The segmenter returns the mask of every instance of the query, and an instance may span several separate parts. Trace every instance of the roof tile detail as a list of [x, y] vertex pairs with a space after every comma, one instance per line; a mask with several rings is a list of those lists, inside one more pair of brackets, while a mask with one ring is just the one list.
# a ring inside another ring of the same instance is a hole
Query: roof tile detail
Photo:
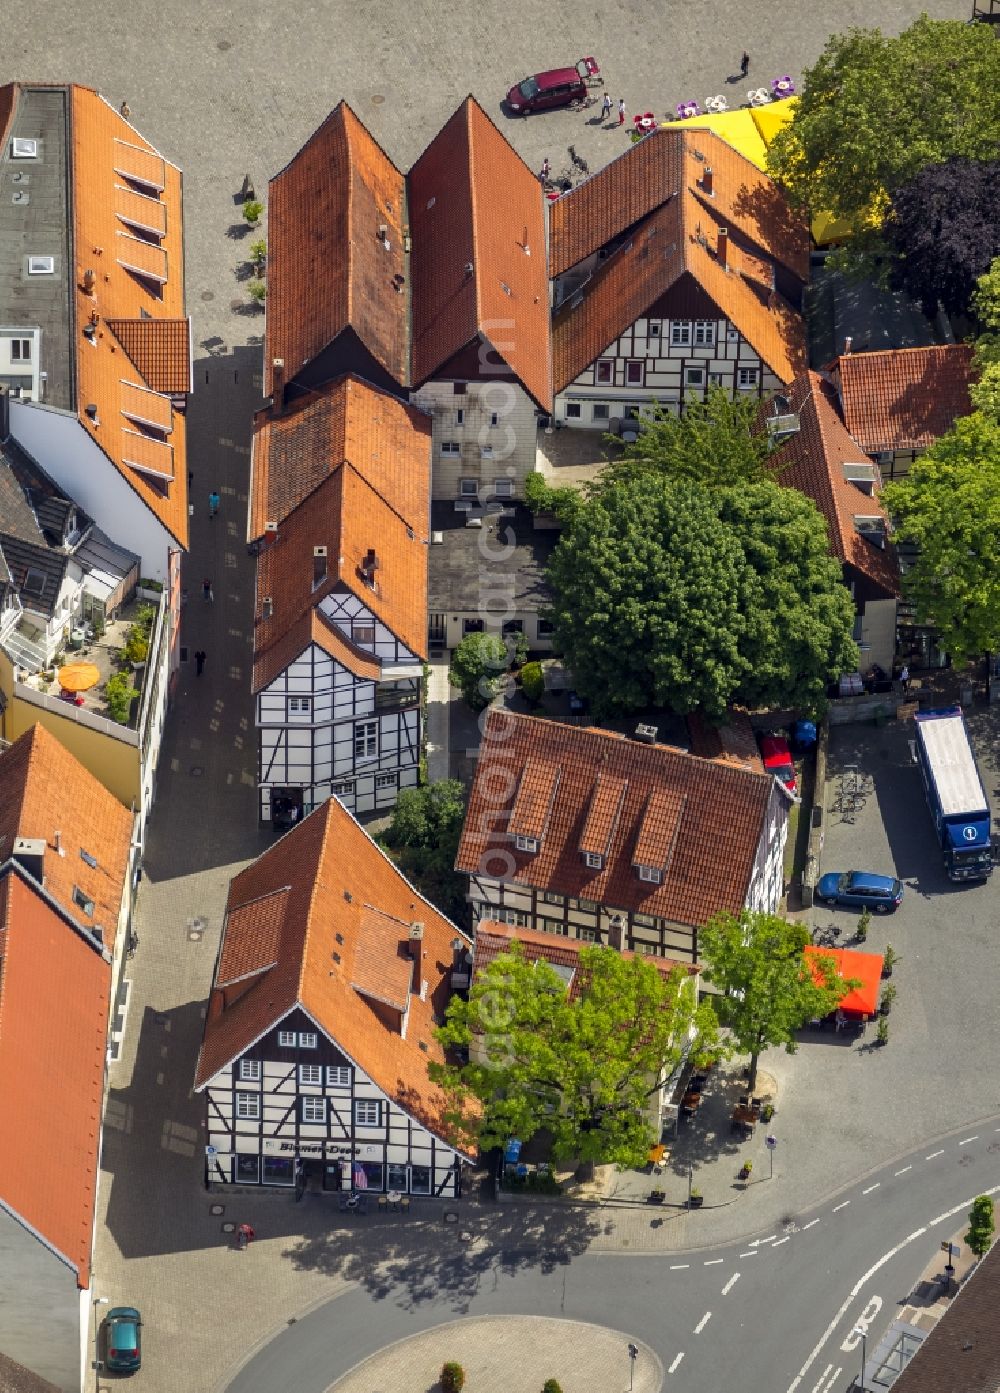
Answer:
[[409, 946], [410, 921], [401, 921], [368, 904], [362, 910], [351, 978], [353, 987], [363, 995], [382, 1002], [401, 1012], [406, 1011], [412, 985], [419, 995], [420, 983], [414, 981], [414, 960], [411, 956]]
[[951, 427], [956, 418], [969, 414], [972, 409], [968, 388], [972, 374], [973, 348], [967, 344], [949, 344], [926, 347], [847, 353], [836, 360], [832, 370], [838, 382], [845, 427], [866, 452], [922, 450], [932, 444]]
[[291, 895], [290, 887], [284, 886], [236, 908], [230, 916], [232, 932], [226, 936], [216, 969], [216, 986], [222, 989], [273, 967], [277, 961], [283, 927]]
[[150, 243], [125, 232], [116, 232], [115, 250], [119, 265], [132, 272], [161, 284], [166, 284], [168, 277], [168, 261], [166, 252], [162, 246]]
[[633, 865], [655, 868], [664, 871], [668, 870], [671, 858], [678, 839], [687, 798], [685, 794], [672, 789], [656, 789], [650, 794], [641, 821], [633, 855]]
[[[213, 986], [196, 1075], [196, 1089], [200, 1089], [298, 1004], [397, 1105], [438, 1135], [448, 1137], [446, 1100], [427, 1078], [427, 1063], [444, 1059], [434, 1035], [435, 1018], [443, 1016], [449, 1001], [454, 939], [471, 948], [464, 936], [409, 884], [336, 798], [332, 797], [231, 882], [221, 952], [229, 952], [229, 938], [241, 934], [240, 908], [288, 886], [275, 966], [232, 997], [216, 982]], [[425, 926], [413, 977], [417, 990], [409, 996], [405, 1035], [353, 985], [385, 979], [388, 993], [399, 992], [405, 966], [400, 949], [405, 925], [419, 920]], [[420, 983], [429, 984], [421, 1000]]]
[[[497, 865], [514, 865], [503, 877], [514, 883], [599, 902], [615, 908], [641, 911], [681, 924], [698, 926], [718, 910], [738, 911], [744, 904], [761, 839], [765, 834], [773, 780], [739, 765], [705, 760], [665, 746], [644, 744], [601, 730], [571, 726], [511, 713], [489, 712], [455, 867], [462, 872], [491, 875]], [[539, 852], [531, 856], [513, 849], [503, 815], [509, 808], [528, 760], [562, 769], [559, 789]], [[640, 881], [633, 863], [651, 793], [687, 798], [669, 867], [659, 886]], [[628, 786], [603, 869], [586, 868], [579, 845], [593, 794], [596, 769]], [[512, 789], [505, 804], [498, 804], [497, 769]]]
[[185, 395], [191, 391], [191, 357], [190, 322], [187, 318], [171, 319], [137, 319], [108, 319], [107, 325], [151, 390], [167, 394]]
[[540, 841], [544, 836], [559, 785], [561, 770], [547, 762], [530, 758], [525, 761], [510, 818], [510, 831], [512, 835]]
[[597, 777], [580, 841], [580, 852], [606, 857], [609, 844], [616, 827], [628, 785], [624, 778], [615, 778], [601, 771]]
[[115, 172], [131, 181], [153, 189], [160, 194], [168, 185], [164, 159], [149, 147], [142, 147], [116, 136], [114, 140], [113, 160]]

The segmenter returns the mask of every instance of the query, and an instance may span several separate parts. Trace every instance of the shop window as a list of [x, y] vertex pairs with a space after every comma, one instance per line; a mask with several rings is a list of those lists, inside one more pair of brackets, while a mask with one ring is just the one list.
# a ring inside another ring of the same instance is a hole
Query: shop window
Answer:
[[262, 1159], [262, 1183], [291, 1186], [294, 1182], [294, 1162], [292, 1157], [276, 1156], [269, 1156], [265, 1155]]
[[259, 1183], [260, 1177], [260, 1156], [253, 1154], [237, 1154], [235, 1159], [234, 1176], [234, 1183]]
[[[383, 1166], [381, 1162], [363, 1161], [354, 1161], [354, 1184], [356, 1189], [366, 1189], [374, 1191], [380, 1191], [384, 1188], [383, 1179]], [[358, 1171], [363, 1174], [365, 1183], [360, 1185], [358, 1183], [359, 1178]]]
[[422, 1165], [410, 1165], [410, 1190], [412, 1194], [430, 1194], [432, 1186], [432, 1172], [431, 1167]]
[[388, 1190], [395, 1190], [403, 1192], [407, 1191], [407, 1168], [405, 1164], [395, 1163], [389, 1163], [386, 1168], [386, 1185]]

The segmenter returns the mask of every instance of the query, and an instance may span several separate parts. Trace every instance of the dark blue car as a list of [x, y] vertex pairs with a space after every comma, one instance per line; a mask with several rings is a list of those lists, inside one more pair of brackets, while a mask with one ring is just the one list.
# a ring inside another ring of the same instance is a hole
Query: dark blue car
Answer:
[[879, 914], [892, 913], [898, 908], [903, 896], [903, 885], [898, 879], [867, 872], [851, 871], [846, 873], [829, 873], [821, 877], [816, 887], [814, 899], [819, 902], [860, 909], [867, 908]]
[[141, 1367], [141, 1316], [137, 1309], [129, 1307], [115, 1307], [109, 1311], [105, 1323], [105, 1367], [109, 1372], [124, 1373], [133, 1373]]

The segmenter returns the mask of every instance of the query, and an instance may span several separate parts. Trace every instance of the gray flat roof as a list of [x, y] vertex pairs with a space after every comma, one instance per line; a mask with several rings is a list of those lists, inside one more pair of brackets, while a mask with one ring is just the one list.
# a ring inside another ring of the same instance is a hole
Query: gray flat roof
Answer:
[[467, 526], [470, 514], [456, 511], [453, 502], [434, 502], [431, 511], [432, 534], [442, 533], [442, 542], [432, 541], [429, 549], [428, 602], [431, 613], [467, 613], [477, 611], [490, 595], [509, 596], [511, 605], [519, 614], [537, 612], [551, 603], [551, 593], [544, 578], [548, 560], [559, 538], [558, 531], [534, 529], [532, 515], [524, 504], [505, 500], [488, 506], [500, 509], [493, 513], [477, 507], [474, 514], [482, 518], [482, 527]]
[[[41, 330], [41, 369], [47, 376], [40, 389], [40, 400], [67, 410], [75, 409], [74, 365], [71, 350], [71, 294], [74, 270], [69, 214], [69, 93], [65, 87], [27, 87], [20, 90], [7, 143], [0, 152], [0, 324]], [[11, 158], [12, 139], [37, 141], [37, 154], [30, 158]], [[53, 257], [54, 267], [52, 274], [28, 274], [28, 257]]]

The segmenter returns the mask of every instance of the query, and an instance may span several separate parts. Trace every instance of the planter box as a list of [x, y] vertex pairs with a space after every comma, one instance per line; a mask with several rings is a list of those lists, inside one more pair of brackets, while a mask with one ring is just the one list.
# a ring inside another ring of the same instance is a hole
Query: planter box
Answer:
[[155, 603], [158, 603], [162, 594], [162, 589], [152, 589], [139, 585], [135, 592], [140, 599]]
[[659, 1205], [665, 1203], [665, 1192], [651, 1192], [647, 1197], [647, 1203]]
[[700, 1208], [703, 1204], [703, 1196], [699, 1195], [691, 1195], [687, 1202], [689, 1208]]

